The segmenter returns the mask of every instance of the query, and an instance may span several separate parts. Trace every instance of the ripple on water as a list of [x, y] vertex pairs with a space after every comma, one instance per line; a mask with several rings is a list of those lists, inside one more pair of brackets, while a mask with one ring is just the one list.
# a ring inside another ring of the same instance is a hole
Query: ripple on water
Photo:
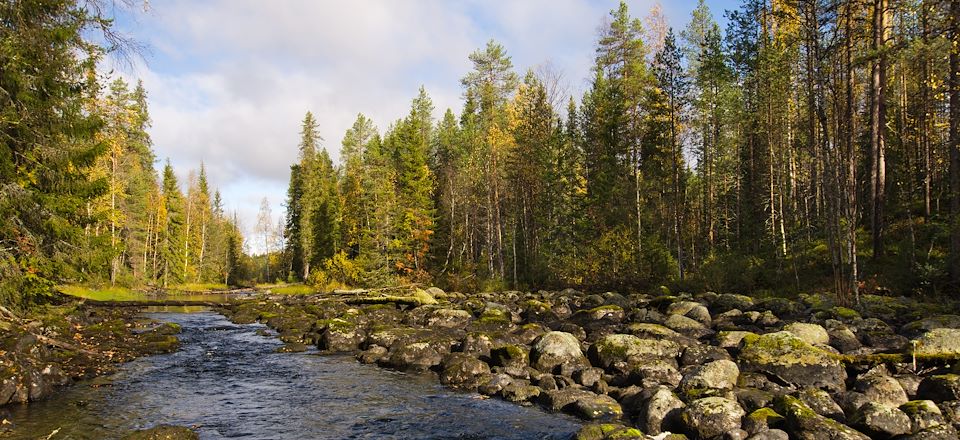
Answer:
[[111, 379], [113, 386], [93, 388], [82, 382], [51, 400], [6, 409], [17, 430], [9, 438], [35, 439], [61, 429], [53, 439], [92, 439], [117, 438], [121, 433], [162, 423], [196, 426], [202, 439], [242, 438], [255, 439], [534, 439], [570, 439], [580, 424], [572, 418], [493, 399], [482, 399], [474, 394], [457, 393], [438, 386], [434, 378], [404, 374], [359, 364], [351, 356], [319, 356], [308, 353], [274, 353], [280, 341], [255, 334], [263, 325], [235, 325], [216, 313], [206, 311], [198, 313], [162, 313], [149, 316], [182, 325], [181, 349], [174, 353], [138, 359], [123, 366]]

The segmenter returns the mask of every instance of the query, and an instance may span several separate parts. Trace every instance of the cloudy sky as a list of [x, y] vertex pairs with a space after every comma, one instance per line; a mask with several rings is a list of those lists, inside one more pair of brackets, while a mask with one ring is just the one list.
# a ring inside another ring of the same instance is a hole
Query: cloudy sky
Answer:
[[[360, 112], [373, 119], [381, 131], [408, 111], [409, 102], [423, 84], [436, 106], [436, 117], [450, 107], [457, 113], [462, 105], [459, 81], [471, 68], [467, 55], [493, 38], [505, 46], [519, 74], [547, 62], [562, 74], [569, 93], [579, 96], [585, 88], [598, 29], [617, 1], [561, 0], [355, 0], [351, 1], [299, 0], [153, 0], [142, 10], [117, 16], [117, 29], [145, 46], [144, 56], [131, 67], [115, 67], [116, 75], [142, 79], [149, 94], [149, 107], [153, 121], [151, 133], [159, 161], [169, 158], [183, 181], [188, 171], [204, 161], [213, 184], [221, 189], [229, 211], [237, 211], [246, 230], [252, 229], [261, 198], [268, 197], [275, 217], [282, 216], [289, 166], [296, 159], [299, 125], [306, 110], [316, 115], [325, 147], [336, 159], [343, 134]], [[683, 29], [697, 0], [668, 0], [661, 5], [672, 27]], [[628, 1], [632, 16], [644, 17], [656, 0]], [[722, 10], [736, 7], [733, 0], [707, 0], [716, 18], [722, 22]]]

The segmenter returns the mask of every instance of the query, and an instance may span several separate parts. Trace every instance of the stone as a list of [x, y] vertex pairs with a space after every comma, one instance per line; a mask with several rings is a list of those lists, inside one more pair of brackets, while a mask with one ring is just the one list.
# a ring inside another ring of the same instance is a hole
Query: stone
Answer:
[[491, 373], [488, 365], [482, 361], [468, 354], [462, 353], [451, 353], [444, 357], [441, 363], [442, 369], [440, 376], [440, 380], [443, 384], [458, 388], [469, 389], [476, 389]]
[[850, 424], [863, 432], [868, 434], [873, 438], [886, 439], [911, 433], [911, 420], [904, 412], [897, 408], [874, 402], [868, 402], [855, 412], [850, 420]]
[[791, 438], [816, 440], [817, 439], [842, 440], [870, 440], [868, 436], [850, 427], [816, 413], [797, 398], [790, 396], [783, 396], [777, 399], [775, 406], [776, 411], [785, 417], [785, 430]]
[[736, 386], [740, 371], [736, 363], [729, 360], [717, 360], [697, 367], [693, 367], [689, 373], [684, 375], [680, 385], [681, 389], [685, 392], [696, 389], [704, 388], [726, 390], [731, 390]]
[[754, 306], [754, 299], [746, 295], [732, 294], [721, 294], [711, 302], [710, 307], [712, 309], [717, 313], [721, 313], [733, 310], [748, 311]]
[[503, 367], [505, 372], [512, 376], [521, 377], [526, 375], [526, 368], [529, 363], [528, 348], [518, 345], [505, 345], [491, 350], [490, 355], [491, 361], [491, 365]]
[[366, 337], [362, 329], [352, 324], [336, 325], [330, 324], [323, 333], [319, 344], [318, 345], [321, 350], [325, 350], [333, 352], [351, 352], [357, 350]]
[[937, 425], [907, 436], [900, 437], [900, 440], [955, 440], [960, 438], [960, 435], [954, 426], [947, 424]]
[[909, 400], [907, 395], [903, 388], [897, 380], [890, 376], [886, 368], [882, 365], [872, 369], [858, 377], [854, 385], [854, 390], [862, 393], [871, 401], [882, 404], [895, 407], [899, 406], [905, 403]]
[[436, 309], [427, 318], [426, 323], [427, 327], [436, 328], [436, 327], [445, 328], [463, 328], [467, 326], [473, 318], [472, 314], [466, 310], [454, 309]]
[[541, 391], [539, 387], [531, 385], [523, 380], [518, 382], [512, 382], [503, 387], [500, 393], [503, 398], [511, 402], [518, 403], [524, 403], [535, 399], [540, 395]]
[[605, 423], [601, 424], [589, 424], [583, 425], [574, 438], [576, 440], [593, 440], [616, 439], [643, 439], [647, 438], [644, 433], [636, 429], [618, 424]]
[[356, 357], [359, 362], [366, 364], [371, 364], [376, 363], [380, 360], [384, 358], [388, 353], [388, 349], [377, 345], [374, 345], [369, 347], [365, 350], [357, 354]]
[[648, 361], [642, 362], [634, 366], [631, 372], [631, 377], [639, 380], [640, 384], [645, 387], [655, 387], [661, 385], [668, 385], [672, 387], [679, 386], [683, 377], [680, 372], [676, 369], [672, 363], [661, 359], [656, 359]]
[[606, 421], [619, 419], [623, 414], [620, 404], [614, 399], [607, 395], [589, 393], [590, 397], [585, 395], [579, 398], [575, 401], [571, 410], [573, 414], [583, 419], [591, 421]]
[[960, 355], [960, 329], [954, 328], [936, 328], [927, 332], [911, 343], [913, 353], [918, 356], [928, 356], [932, 357], [941, 356], [956, 356]]
[[401, 345], [391, 350], [391, 353], [386, 357], [377, 363], [381, 365], [403, 371], [424, 372], [440, 364], [443, 357], [427, 342], [415, 342]]
[[947, 423], [939, 407], [932, 400], [915, 400], [903, 404], [898, 408], [907, 415], [911, 422], [911, 432], [915, 434], [920, 431]]
[[552, 331], [545, 334], [536, 340], [532, 348], [530, 355], [531, 365], [539, 370], [546, 372], [551, 372], [561, 364], [570, 363], [585, 364], [586, 361], [580, 348], [580, 344], [576, 337], [569, 333], [556, 331]]
[[781, 425], [785, 418], [772, 409], [767, 407], [763, 407], [755, 410], [746, 416], [743, 420], [742, 427], [751, 435], [770, 430], [773, 427]]
[[713, 335], [714, 331], [708, 328], [701, 323], [695, 320], [682, 315], [673, 314], [668, 316], [663, 325], [685, 336], [697, 339], [704, 337]]
[[724, 433], [741, 428], [741, 420], [746, 414], [737, 402], [720, 397], [708, 397], [692, 401], [682, 412], [682, 419], [689, 433], [700, 439], [708, 439], [722, 436]]
[[789, 435], [784, 431], [777, 429], [773, 429], [761, 432], [760, 432], [747, 437], [747, 440], [789, 440]]
[[920, 384], [917, 391], [917, 396], [919, 399], [930, 400], [939, 403], [939, 402], [960, 400], [960, 375], [949, 374], [939, 375], [929, 376], [923, 379]]
[[815, 324], [796, 322], [786, 325], [783, 330], [793, 334], [805, 342], [812, 345], [828, 345], [830, 341], [829, 335], [826, 329], [819, 325]]
[[639, 411], [637, 423], [645, 433], [652, 435], [656, 435], [671, 430], [676, 429], [679, 422], [682, 410], [685, 406], [683, 402], [667, 387], [659, 387], [653, 395], [643, 403]]
[[798, 395], [801, 401], [816, 413], [822, 416], [830, 418], [841, 422], [845, 422], [845, 414], [839, 404], [834, 401], [828, 393], [820, 389], [814, 388], [804, 388]]
[[715, 339], [716, 345], [722, 348], [737, 348], [744, 337], [750, 336], [757, 337], [755, 333], [747, 331], [722, 331], [717, 334]]
[[195, 440], [199, 439], [199, 435], [187, 427], [168, 425], [159, 425], [148, 429], [136, 431], [123, 437], [123, 440]]
[[841, 391], [845, 388], [846, 370], [838, 356], [809, 344], [791, 333], [782, 331], [763, 335], [756, 337], [744, 337], [740, 347], [739, 360], [743, 371], [772, 374], [789, 383], [801, 386], [823, 388], [833, 391]]
[[680, 358], [680, 364], [683, 366], [692, 366], [701, 365], [712, 361], [721, 360], [733, 360], [727, 350], [716, 346], [696, 342], [692, 342], [686, 345]]
[[908, 323], [901, 328], [901, 333], [912, 338], [918, 337], [929, 331], [942, 328], [955, 329], [960, 329], [960, 316], [956, 315], [936, 315]]
[[676, 342], [665, 340], [641, 339], [635, 336], [624, 334], [613, 334], [602, 337], [591, 346], [589, 352], [591, 362], [596, 366], [607, 369], [617, 362], [637, 362], [641, 360], [647, 360], [661, 358], [675, 359], [679, 355], [680, 347]]

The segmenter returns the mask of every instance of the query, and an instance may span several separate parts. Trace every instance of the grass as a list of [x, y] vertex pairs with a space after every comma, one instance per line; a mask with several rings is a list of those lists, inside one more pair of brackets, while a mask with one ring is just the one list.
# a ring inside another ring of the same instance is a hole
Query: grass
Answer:
[[71, 296], [87, 299], [101, 301], [135, 301], [149, 299], [143, 292], [134, 291], [128, 288], [116, 286], [108, 287], [90, 287], [73, 285], [57, 286], [58, 291]]
[[226, 284], [220, 283], [184, 283], [182, 284], [178, 284], [165, 289], [172, 292], [212, 292], [229, 290], [229, 288]]
[[271, 293], [282, 295], [310, 295], [318, 292], [313, 288], [303, 284], [273, 284], [269, 285], [258, 285], [257, 289], [269, 289]]

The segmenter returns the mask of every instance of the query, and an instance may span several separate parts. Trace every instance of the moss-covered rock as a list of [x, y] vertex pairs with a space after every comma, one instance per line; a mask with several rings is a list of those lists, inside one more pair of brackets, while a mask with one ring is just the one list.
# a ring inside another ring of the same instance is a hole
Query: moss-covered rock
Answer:
[[604, 336], [595, 342], [589, 349], [590, 360], [593, 364], [602, 368], [609, 368], [618, 362], [636, 363], [645, 360], [662, 358], [674, 359], [680, 355], [680, 345], [668, 340], [642, 339], [632, 335], [622, 334], [613, 334]]
[[776, 400], [774, 408], [777, 412], [785, 417], [786, 421], [784, 428], [790, 434], [791, 438], [808, 439], [843, 440], [870, 440], [868, 436], [852, 428], [826, 417], [817, 414], [797, 398], [790, 396], [782, 396]]
[[692, 401], [682, 412], [682, 419], [688, 433], [696, 438], [705, 439], [718, 438], [726, 433], [740, 428], [745, 412], [737, 402], [720, 397], [708, 397]]
[[584, 440], [643, 439], [645, 438], [644, 433], [637, 429], [618, 424], [588, 424], [582, 426], [574, 438], [577, 440]]
[[783, 330], [791, 333], [807, 343], [813, 345], [829, 345], [830, 339], [827, 330], [817, 324], [795, 322], [785, 326]]
[[789, 383], [802, 386], [819, 387], [841, 392], [845, 387], [846, 371], [838, 356], [809, 344], [789, 332], [777, 332], [754, 337], [750, 336], [743, 338], [740, 348], [739, 359], [743, 370], [772, 374]]
[[582, 365], [587, 363], [580, 348], [579, 340], [570, 333], [556, 331], [552, 331], [544, 335], [537, 339], [532, 348], [530, 354], [531, 365], [541, 371], [546, 372], [551, 372], [556, 368], [563, 364], [574, 363], [572, 364]]

